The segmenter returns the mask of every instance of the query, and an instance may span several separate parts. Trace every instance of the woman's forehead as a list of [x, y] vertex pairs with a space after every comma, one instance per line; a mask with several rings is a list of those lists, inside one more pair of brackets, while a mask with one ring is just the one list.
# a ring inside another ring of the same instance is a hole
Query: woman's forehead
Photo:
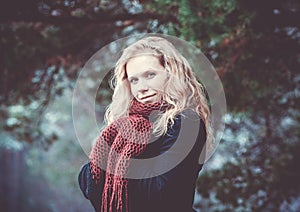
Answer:
[[160, 63], [158, 57], [151, 55], [141, 55], [130, 59], [127, 63], [126, 66], [126, 70], [128, 78], [129, 78], [132, 76], [133, 76], [141, 74], [146, 71], [155, 70], [163, 70], [164, 68]]

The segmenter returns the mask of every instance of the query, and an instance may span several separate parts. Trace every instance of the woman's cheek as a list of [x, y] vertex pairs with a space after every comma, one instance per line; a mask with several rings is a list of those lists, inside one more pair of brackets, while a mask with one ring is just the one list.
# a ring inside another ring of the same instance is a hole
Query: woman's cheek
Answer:
[[134, 97], [138, 96], [137, 95], [137, 92], [135, 86], [133, 86], [135, 85], [131, 86], [131, 92]]

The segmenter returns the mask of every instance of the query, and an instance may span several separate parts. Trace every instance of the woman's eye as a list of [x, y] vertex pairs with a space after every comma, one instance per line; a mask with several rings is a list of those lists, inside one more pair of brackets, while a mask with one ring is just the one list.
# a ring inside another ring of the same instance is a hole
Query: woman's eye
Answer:
[[147, 77], [150, 78], [152, 78], [157, 75], [154, 73], [148, 73]]
[[133, 84], [137, 83], [137, 79], [130, 79], [130, 83]]

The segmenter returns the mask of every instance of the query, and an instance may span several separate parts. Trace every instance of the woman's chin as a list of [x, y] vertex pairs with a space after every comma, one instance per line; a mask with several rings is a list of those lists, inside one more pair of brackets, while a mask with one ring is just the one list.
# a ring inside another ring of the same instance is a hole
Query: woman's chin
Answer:
[[155, 102], [157, 101], [151, 100], [141, 100], [140, 102], [143, 104], [150, 104]]

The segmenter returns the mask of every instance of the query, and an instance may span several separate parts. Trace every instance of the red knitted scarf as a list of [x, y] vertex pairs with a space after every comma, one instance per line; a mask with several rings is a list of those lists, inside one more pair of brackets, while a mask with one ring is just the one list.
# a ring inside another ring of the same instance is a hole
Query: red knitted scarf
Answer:
[[158, 102], [155, 103], [145, 104], [140, 103], [134, 100], [130, 109], [129, 116], [120, 118], [109, 125], [103, 130], [97, 139], [95, 144], [90, 154], [91, 170], [94, 179], [99, 182], [101, 175], [104, 174], [103, 170], [106, 166], [106, 172], [103, 192], [102, 195], [102, 199], [101, 212], [108, 212], [117, 211], [119, 212], [128, 211], [128, 180], [125, 176], [129, 166], [130, 158], [135, 157], [144, 151], [149, 140], [152, 130], [152, 123], [150, 123], [147, 118], [153, 110], [160, 110], [162, 111], [166, 109], [166, 105]]

